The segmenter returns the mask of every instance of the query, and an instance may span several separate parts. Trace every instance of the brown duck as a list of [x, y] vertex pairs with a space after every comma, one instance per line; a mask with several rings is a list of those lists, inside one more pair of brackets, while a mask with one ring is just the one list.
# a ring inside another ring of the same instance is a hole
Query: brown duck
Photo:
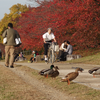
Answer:
[[92, 73], [94, 78], [95, 78], [95, 75], [100, 75], [100, 67], [95, 67], [91, 69], [88, 71], [91, 75]]
[[75, 72], [72, 72], [68, 74], [63, 78], [60, 80], [63, 82], [67, 82], [68, 84], [69, 85], [70, 85], [70, 81], [74, 80], [79, 74], [78, 70], [79, 71], [81, 71], [82, 73], [83, 69], [81, 68], [76, 68]]
[[58, 66], [54, 67], [54, 70], [51, 72], [49, 74], [50, 77], [55, 78], [59, 75], [59, 71], [57, 70], [59, 70]]

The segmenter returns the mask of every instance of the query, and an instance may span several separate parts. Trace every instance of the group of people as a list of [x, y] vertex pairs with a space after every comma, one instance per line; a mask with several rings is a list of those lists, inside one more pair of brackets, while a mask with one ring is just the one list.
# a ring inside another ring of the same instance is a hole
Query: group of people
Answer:
[[[14, 53], [15, 55], [16, 40], [15, 42], [16, 37], [19, 38], [20, 38], [20, 36], [18, 32], [14, 29], [13, 30], [13, 25], [12, 23], [8, 23], [8, 29], [6, 29], [2, 35], [4, 39], [6, 36], [7, 40], [7, 43], [5, 45], [5, 66], [7, 67], [14, 68], [14, 58], [15, 60], [14, 56], [15, 57]], [[42, 38], [43, 36], [44, 48], [45, 62], [49, 61], [48, 60], [47, 53], [48, 53], [48, 49], [50, 44], [48, 44], [52, 42], [52, 41], [56, 42], [56, 39], [53, 33], [52, 28], [48, 28], [48, 31], [44, 34], [43, 34]], [[66, 55], [71, 54], [72, 54], [73, 50], [72, 45], [71, 47], [70, 42], [65, 40], [63, 44], [62, 42], [62, 45], [61, 45], [58, 57], [59, 61], [64, 60], [65, 60], [66, 56]], [[30, 60], [31, 62], [35, 61], [36, 57], [36, 54], [34, 50], [32, 53], [32, 56]], [[10, 57], [10, 62], [9, 59], [9, 55]]]
[[71, 44], [70, 46], [70, 42], [65, 40], [61, 45], [59, 50], [59, 54], [58, 57], [59, 61], [65, 61], [66, 60], [66, 56], [69, 55], [71, 55], [73, 51], [73, 48]]
[[[49, 61], [48, 60], [47, 55], [50, 44], [52, 41], [56, 42], [56, 40], [52, 30], [52, 28], [48, 28], [48, 31], [44, 34], [43, 34], [42, 38], [43, 36], [44, 48], [45, 62]], [[70, 46], [70, 42], [66, 40], [61, 44], [59, 51], [59, 54], [57, 58], [60, 60], [58, 61], [65, 61], [66, 59], [66, 55], [71, 55], [73, 51], [73, 48], [71, 44]]]

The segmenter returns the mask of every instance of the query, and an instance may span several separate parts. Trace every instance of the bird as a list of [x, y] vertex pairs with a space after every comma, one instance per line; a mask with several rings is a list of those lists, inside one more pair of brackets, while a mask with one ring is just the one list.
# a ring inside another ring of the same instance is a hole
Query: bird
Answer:
[[81, 71], [84, 71], [84, 69], [79, 67], [72, 67], [72, 69], [75, 69], [80, 68]]
[[54, 65], [51, 65], [49, 69], [44, 69], [39, 72], [39, 74], [47, 78], [48, 78], [48, 74], [52, 72], [54, 67]]
[[51, 71], [49, 74], [50, 77], [55, 78], [59, 75], [59, 71], [57, 70], [59, 70], [58, 66], [54, 67], [55, 70]]
[[74, 80], [79, 74], [78, 70], [79, 71], [81, 71], [82, 73], [83, 69], [78, 67], [79, 68], [76, 68], [75, 72], [68, 73], [68, 74], [60, 80], [63, 82], [67, 82], [68, 84], [69, 85], [70, 85], [70, 81]]
[[93, 74], [94, 79], [95, 77], [95, 75], [100, 75], [100, 67], [95, 67], [87, 71], [91, 74]]

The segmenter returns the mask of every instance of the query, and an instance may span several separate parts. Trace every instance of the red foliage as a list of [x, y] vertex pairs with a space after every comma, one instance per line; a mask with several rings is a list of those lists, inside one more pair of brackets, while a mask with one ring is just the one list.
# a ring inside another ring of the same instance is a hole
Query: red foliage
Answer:
[[47, 30], [48, 27], [52, 27], [57, 40], [60, 45], [64, 40], [69, 40], [74, 47], [74, 49], [92, 48], [97, 47], [99, 46], [100, 40], [100, 18], [100, 1], [98, 0], [54, 0], [45, 3], [44, 1], [39, 7], [30, 9], [30, 10], [25, 13], [23, 13], [21, 18], [19, 20], [18, 27], [16, 28], [19, 32], [21, 36], [23, 45], [23, 49], [31, 49], [35, 48], [39, 50], [43, 47], [43, 43], [42, 36]]

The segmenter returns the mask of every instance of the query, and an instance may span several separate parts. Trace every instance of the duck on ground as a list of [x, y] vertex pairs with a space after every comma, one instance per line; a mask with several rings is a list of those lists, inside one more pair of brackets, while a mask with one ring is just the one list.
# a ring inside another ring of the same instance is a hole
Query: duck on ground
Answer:
[[54, 71], [53, 67], [54, 69], [54, 65], [51, 65], [49, 69], [44, 69], [39, 72], [39, 74], [47, 78], [48, 78], [49, 73], [52, 73]]
[[79, 68], [76, 68], [75, 72], [68, 73], [65, 77], [60, 80], [63, 82], [67, 82], [68, 84], [69, 85], [70, 85], [70, 81], [74, 80], [79, 74], [79, 70], [81, 73], [83, 70], [84, 69], [77, 67]]
[[94, 79], [95, 77], [95, 75], [100, 75], [100, 67], [95, 67], [91, 69], [88, 71], [88, 72], [93, 75]]
[[72, 69], [75, 69], [80, 68], [81, 71], [84, 71], [84, 69], [80, 67], [72, 67]]
[[55, 68], [54, 66], [54, 70], [49, 73], [49, 76], [53, 78], [56, 78], [59, 74], [59, 70], [58, 72], [59, 69], [57, 65]]

